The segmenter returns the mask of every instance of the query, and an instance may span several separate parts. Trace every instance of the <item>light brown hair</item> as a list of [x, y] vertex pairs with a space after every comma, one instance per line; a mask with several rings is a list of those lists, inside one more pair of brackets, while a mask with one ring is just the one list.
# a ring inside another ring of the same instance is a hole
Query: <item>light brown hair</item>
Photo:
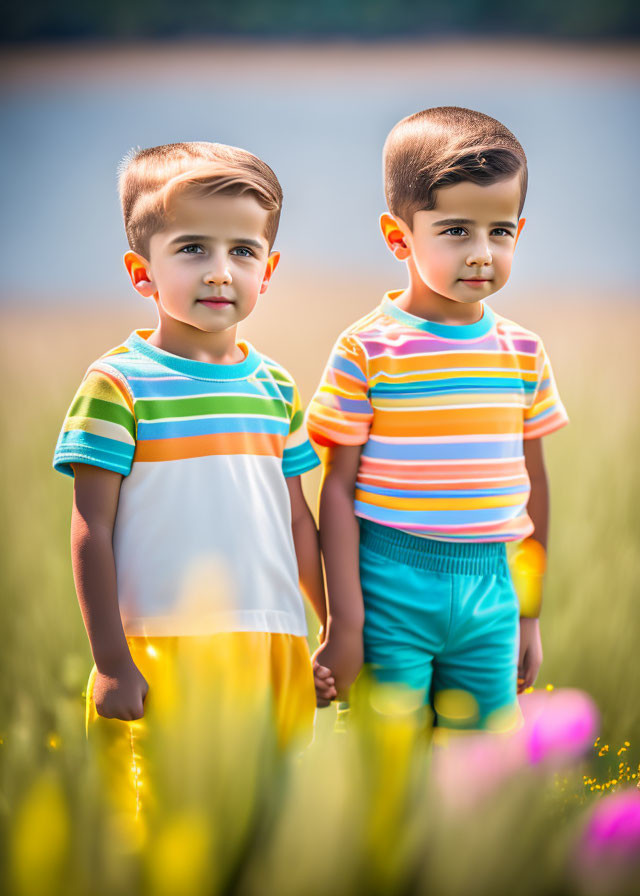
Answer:
[[207, 196], [216, 193], [231, 195], [252, 194], [261, 206], [269, 211], [265, 232], [265, 236], [271, 249], [277, 232], [282, 204], [282, 190], [277, 178], [269, 166], [257, 157], [242, 149], [222, 144], [203, 142], [190, 142], [163, 145], [145, 149], [134, 150], [125, 157], [119, 169], [119, 190], [128, 242], [132, 250], [148, 258], [150, 237], [165, 227], [169, 214], [171, 200], [179, 193], [185, 192], [197, 196]]
[[437, 190], [442, 187], [464, 181], [485, 185], [510, 177], [519, 172], [521, 176], [521, 197], [518, 215], [522, 212], [527, 189], [527, 160], [521, 145], [512, 133], [498, 121], [484, 114], [458, 107], [435, 107], [417, 113], [398, 122], [387, 137], [383, 152], [384, 185], [389, 211], [412, 228], [414, 212], [421, 210], [430, 210], [435, 207]]

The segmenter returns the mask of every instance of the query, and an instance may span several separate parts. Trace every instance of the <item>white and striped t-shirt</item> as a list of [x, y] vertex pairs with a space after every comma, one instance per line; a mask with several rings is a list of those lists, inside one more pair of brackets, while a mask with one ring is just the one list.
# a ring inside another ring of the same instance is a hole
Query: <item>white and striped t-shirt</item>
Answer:
[[290, 499], [285, 479], [315, 467], [319, 462], [306, 434], [298, 391], [289, 373], [246, 343], [239, 343], [246, 356], [241, 363], [229, 365], [210, 364], [175, 356], [147, 343], [151, 331], [135, 331], [126, 342], [90, 366], [67, 414], [55, 451], [54, 468], [71, 476], [73, 463], [91, 464], [123, 474], [113, 540], [120, 610], [126, 635], [201, 635], [222, 631], [260, 631], [306, 635], [306, 625], [291, 529]]

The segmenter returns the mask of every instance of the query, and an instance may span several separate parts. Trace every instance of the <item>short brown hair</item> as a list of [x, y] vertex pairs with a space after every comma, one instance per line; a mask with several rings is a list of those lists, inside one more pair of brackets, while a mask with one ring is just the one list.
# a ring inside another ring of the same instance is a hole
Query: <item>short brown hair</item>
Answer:
[[282, 189], [272, 169], [256, 156], [242, 149], [217, 143], [199, 142], [169, 144], [131, 151], [122, 162], [119, 171], [119, 190], [127, 236], [130, 248], [147, 258], [150, 237], [165, 226], [170, 201], [179, 190], [202, 196], [218, 193], [229, 195], [252, 194], [261, 206], [269, 211], [265, 234], [271, 249], [277, 232], [282, 204]]
[[389, 211], [413, 227], [413, 216], [416, 211], [433, 209], [436, 204], [436, 193], [438, 188], [464, 181], [485, 185], [507, 178], [521, 172], [521, 198], [518, 216], [522, 212], [527, 188], [527, 160], [521, 145], [512, 133], [498, 121], [484, 114], [458, 107], [436, 107], [419, 112], [398, 122], [387, 137], [383, 152], [384, 185]]

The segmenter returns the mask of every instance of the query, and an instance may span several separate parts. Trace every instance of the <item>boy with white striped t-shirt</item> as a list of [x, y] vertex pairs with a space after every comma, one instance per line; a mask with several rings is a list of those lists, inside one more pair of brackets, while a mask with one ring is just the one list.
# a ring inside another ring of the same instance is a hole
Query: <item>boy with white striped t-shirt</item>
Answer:
[[[281, 187], [268, 165], [246, 151], [218, 144], [187, 142], [138, 151], [126, 162], [119, 182], [129, 245], [125, 263], [135, 290], [157, 302], [158, 324], [154, 330], [139, 331], [91, 365], [70, 408], [55, 451], [55, 468], [74, 477], [72, 556], [76, 587], [95, 662], [88, 692], [88, 720], [108, 727], [123, 744], [123, 767], [140, 767], [140, 727], [125, 724], [142, 717], [148, 688], [155, 706], [182, 657], [196, 651], [200, 668], [211, 659], [211, 690], [241, 678], [248, 693], [265, 693], [272, 706], [274, 724], [282, 746], [310, 735], [316, 702], [299, 581], [323, 623], [326, 612], [316, 526], [302, 494], [300, 475], [319, 462], [307, 438], [295, 382], [282, 367], [236, 337], [237, 324], [250, 314], [278, 264], [279, 253], [272, 251], [282, 202]], [[318, 694], [332, 693], [332, 681], [318, 669]], [[136, 779], [130, 788], [137, 806]]]

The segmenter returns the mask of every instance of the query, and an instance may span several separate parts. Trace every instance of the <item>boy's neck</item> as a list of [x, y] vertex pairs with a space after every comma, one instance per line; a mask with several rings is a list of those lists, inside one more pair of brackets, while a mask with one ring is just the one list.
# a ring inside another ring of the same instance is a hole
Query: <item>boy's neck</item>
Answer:
[[410, 270], [410, 280], [409, 285], [396, 301], [397, 306], [409, 313], [426, 320], [447, 325], [469, 325], [477, 322], [483, 317], [483, 305], [480, 300], [470, 303], [459, 302], [448, 298], [432, 291], [422, 280], [417, 271]]
[[206, 332], [177, 320], [161, 316], [157, 326], [148, 339], [148, 343], [171, 354], [188, 359], [213, 364], [234, 364], [242, 362], [245, 356], [242, 350], [236, 343], [236, 325], [217, 332]]

